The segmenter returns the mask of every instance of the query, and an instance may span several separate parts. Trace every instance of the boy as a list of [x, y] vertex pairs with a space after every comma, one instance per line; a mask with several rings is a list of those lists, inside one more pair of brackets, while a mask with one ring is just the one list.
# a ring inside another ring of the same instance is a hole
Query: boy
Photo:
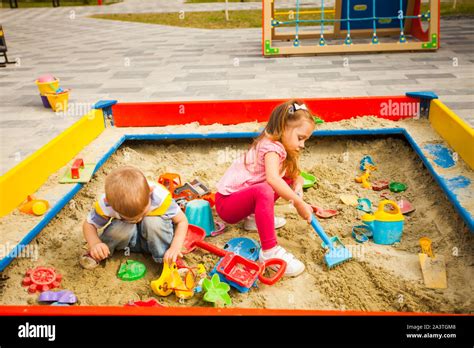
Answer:
[[[87, 269], [95, 268], [100, 261], [112, 255], [115, 250], [130, 248], [130, 252], [143, 252], [150, 253], [155, 261], [160, 263], [164, 261], [170, 263], [175, 262], [178, 257], [182, 257], [181, 250], [187, 233], [188, 223], [186, 216], [172, 198], [170, 192], [160, 184], [154, 183], [149, 183], [141, 171], [131, 166], [125, 166], [114, 170], [108, 175], [105, 181], [105, 192], [94, 205], [83, 225], [83, 232], [89, 248], [89, 253], [81, 257], [80, 262], [81, 266]], [[105, 228], [103, 233], [98, 237], [98, 229]]]

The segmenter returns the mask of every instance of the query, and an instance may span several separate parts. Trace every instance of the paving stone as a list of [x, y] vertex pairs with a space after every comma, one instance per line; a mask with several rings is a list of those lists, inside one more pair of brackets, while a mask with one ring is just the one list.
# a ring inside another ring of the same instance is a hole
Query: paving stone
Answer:
[[[0, 10], [0, 15], [7, 36], [10, 59], [21, 58], [21, 67], [0, 68], [0, 130], [2, 135], [0, 165], [2, 173], [14, 165], [15, 153], [31, 153], [74, 122], [80, 115], [75, 114], [67, 119], [58, 118], [51, 110], [43, 108], [34, 79], [48, 71], [60, 78], [62, 88], [72, 88], [70, 104], [89, 105], [100, 99], [117, 99], [124, 101], [242, 99], [285, 98], [290, 96], [311, 97], [328, 97], [370, 95], [402, 95], [409, 90], [434, 90], [447, 105], [470, 124], [474, 125], [473, 109], [474, 89], [473, 75], [474, 61], [470, 47], [474, 40], [474, 24], [472, 20], [441, 20], [442, 46], [438, 52], [387, 53], [338, 56], [316, 56], [281, 58], [265, 58], [261, 57], [261, 29], [215, 30], [177, 28], [148, 24], [91, 19], [86, 17], [93, 13], [170, 12], [201, 10], [223, 10], [225, 3], [201, 4], [186, 4], [181, 0], [159, 0], [137, 1], [126, 0], [113, 6], [62, 7], [55, 9]], [[261, 9], [261, 2], [248, 3], [228, 3], [231, 9]], [[45, 41], [37, 38], [52, 37], [56, 40], [45, 49]], [[289, 8], [294, 5], [294, 0], [277, 0]], [[70, 9], [76, 9], [76, 20], [69, 20]], [[125, 69], [124, 58], [130, 58], [130, 66]], [[459, 67], [453, 67], [453, 57], [458, 58]], [[239, 59], [238, 66], [234, 66], [235, 58]], [[317, 0], [307, 5], [316, 6]]]
[[435, 73], [431, 74], [405, 74], [406, 77], [410, 79], [430, 79], [449, 78], [456, 78], [456, 76], [452, 74], [448, 73], [442, 73], [438, 74]]

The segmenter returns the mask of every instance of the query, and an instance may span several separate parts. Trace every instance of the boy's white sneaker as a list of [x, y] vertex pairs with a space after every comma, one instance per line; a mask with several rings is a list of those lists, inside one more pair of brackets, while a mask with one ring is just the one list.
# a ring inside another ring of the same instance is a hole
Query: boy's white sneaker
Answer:
[[[255, 220], [255, 215], [251, 213], [244, 221], [244, 229], [248, 231], [257, 231], [257, 228]], [[275, 217], [274, 220], [275, 225], [275, 229], [277, 229], [283, 227], [286, 223], [286, 219], [282, 217]]]
[[287, 251], [282, 247], [277, 245], [273, 248], [269, 250], [265, 251], [260, 250], [259, 257], [259, 261], [263, 262], [269, 259], [275, 258], [284, 260], [287, 264], [286, 270], [284, 275], [287, 276], [294, 277], [300, 275], [305, 269], [305, 265], [300, 261], [291, 253]]

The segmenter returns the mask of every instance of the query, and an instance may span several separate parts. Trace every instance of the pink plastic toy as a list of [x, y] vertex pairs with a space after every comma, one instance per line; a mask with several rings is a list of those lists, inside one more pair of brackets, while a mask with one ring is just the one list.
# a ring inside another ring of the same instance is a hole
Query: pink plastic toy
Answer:
[[57, 80], [56, 79], [53, 75], [49, 74], [44, 74], [46, 75], [40, 75], [42, 76], [38, 77], [37, 81], [41, 83], [49, 82], [53, 82]]

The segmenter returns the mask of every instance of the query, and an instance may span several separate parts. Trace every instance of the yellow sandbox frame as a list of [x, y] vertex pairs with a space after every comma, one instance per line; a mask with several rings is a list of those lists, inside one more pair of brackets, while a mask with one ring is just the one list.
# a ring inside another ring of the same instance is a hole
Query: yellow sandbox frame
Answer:
[[474, 129], [470, 127], [459, 117], [438, 99], [431, 100], [430, 108], [429, 119], [432, 126], [440, 135], [460, 156], [469, 166], [474, 171]]
[[72, 126], [17, 165], [0, 178], [0, 217], [9, 213], [17, 207], [25, 200], [27, 196], [32, 194], [37, 190], [45, 183], [49, 176], [57, 171], [65, 165], [87, 145], [99, 135], [105, 128], [103, 113], [101, 109], [93, 109]]
[[[262, 0], [262, 50], [265, 57], [285, 56], [294, 55], [305, 55], [373, 52], [396, 51], [435, 50], [439, 48], [439, 28], [440, 0], [430, 0], [430, 22], [426, 41], [419, 41], [409, 40], [405, 43], [395, 42], [385, 42], [381, 40], [376, 45], [370, 42], [372, 35], [372, 30], [366, 29], [359, 29], [351, 30], [351, 36], [354, 38], [367, 38], [368, 43], [354, 43], [349, 45], [343, 44], [328, 44], [321, 46], [317, 44], [306, 45], [304, 39], [320, 39], [320, 31], [314, 31], [304, 30], [297, 35], [301, 43], [298, 47], [293, 46], [291, 42], [295, 37], [296, 31], [282, 33], [278, 33], [276, 28], [272, 24], [272, 20], [275, 19], [275, 0]], [[340, 29], [340, 22], [334, 22], [334, 28], [332, 32], [324, 32], [324, 39], [344, 38], [348, 32]], [[377, 35], [381, 37], [393, 35], [399, 33], [399, 29], [377, 29]], [[342, 0], [336, 0], [334, 11], [329, 10], [328, 12], [335, 12], [335, 18], [341, 18], [342, 8]], [[407, 7], [407, 17], [413, 15], [415, 2], [421, 0], [408, 0]], [[406, 20], [404, 27], [404, 34], [411, 34], [412, 28], [412, 20]], [[288, 41], [285, 46], [273, 46], [277, 41], [281, 42]]]

